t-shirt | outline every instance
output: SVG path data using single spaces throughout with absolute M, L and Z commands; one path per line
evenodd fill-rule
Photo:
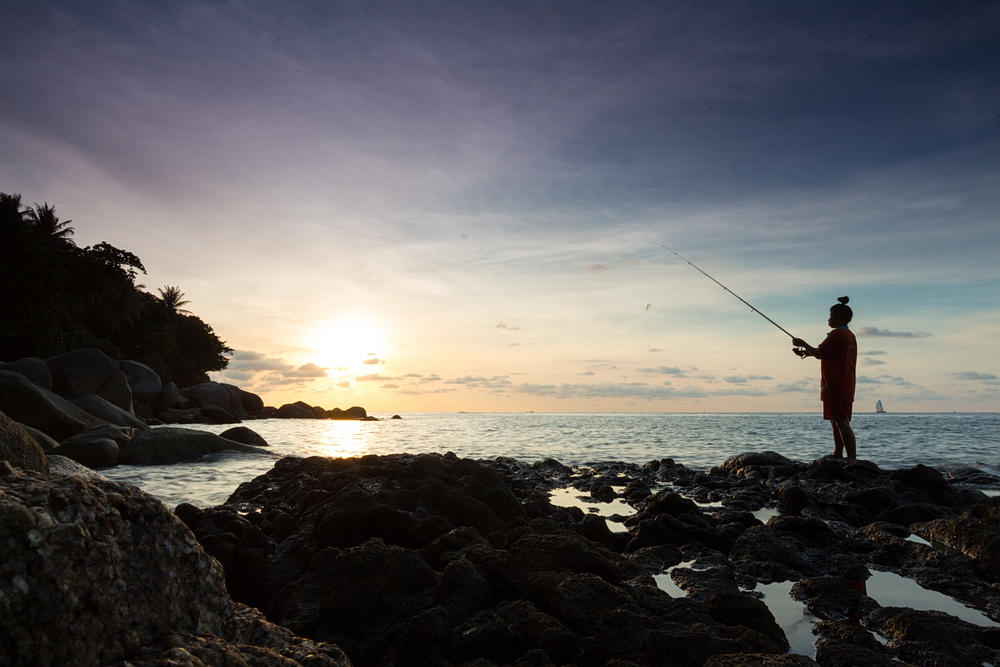
M 856 375 L 857 345 L 855 335 L 848 329 L 844 327 L 831 330 L 824 341 L 816 349 L 816 357 L 821 360 L 821 401 L 832 401 L 853 402 L 855 393 Z

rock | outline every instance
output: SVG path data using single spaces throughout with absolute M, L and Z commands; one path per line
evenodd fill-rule
M 973 505 L 964 511 L 960 517 L 950 520 L 941 519 L 913 527 L 921 536 L 956 549 L 995 572 L 1000 570 L 1000 497 L 993 497 Z
M 898 659 L 908 664 L 956 666 L 994 664 L 1000 659 L 1000 627 L 984 627 L 972 624 L 939 611 L 923 611 L 893 607 L 883 607 L 872 612 L 865 620 L 867 627 L 888 638 Z
M 710 657 L 703 667 L 815 667 L 818 663 L 808 656 L 794 654 L 790 655 L 755 654 L 724 654 Z M 851 663 L 855 665 L 864 664 L 868 667 L 868 663 Z
M 196 406 L 214 405 L 222 408 L 228 410 L 232 400 L 232 396 L 225 386 L 216 382 L 205 382 L 182 389 L 180 394 L 195 402 Z
M 130 438 L 118 428 L 109 425 L 101 427 L 93 428 L 70 437 L 62 441 L 54 453 L 71 459 L 89 468 L 105 468 L 117 465 L 121 448 L 129 444 Z
M 50 469 L 50 475 L 70 475 L 86 479 L 103 480 L 107 482 L 108 478 L 98 472 L 64 456 L 52 453 L 47 455 Z
M 57 355 L 44 360 L 52 375 L 54 392 L 68 398 L 77 398 L 91 394 L 95 394 L 126 411 L 132 411 L 132 394 L 126 377 L 115 361 L 96 348 L 87 348 Z
M 4 413 L 0 411 L 0 460 L 8 461 L 11 465 L 29 471 L 44 473 L 49 472 L 49 466 L 44 452 L 39 444 L 16 422 L 11 419 Z
M 316 417 L 315 413 L 309 408 L 296 403 L 285 404 L 278 408 L 277 415 L 280 418 L 306 418 L 311 419 Z
M 4 664 L 40 665 L 233 665 L 350 667 L 350 663 L 336 647 L 301 639 L 265 621 L 256 611 L 234 605 L 226 593 L 220 566 L 201 550 L 188 529 L 156 499 L 127 484 L 69 476 L 45 478 L 22 474 L 0 463 L 0 598 L 4 613 L 0 634 Z
M 151 404 L 157 401 L 163 389 L 162 381 L 157 373 L 150 367 L 139 362 L 127 360 L 118 361 L 119 367 L 125 376 L 135 401 Z
M 36 386 L 21 374 L 0 370 L 0 410 L 16 421 L 38 429 L 58 441 L 88 428 L 106 423 L 51 392 Z
M 264 404 L 262 399 L 256 394 L 241 389 L 239 390 L 240 400 L 243 408 L 248 415 L 255 416 L 261 415 L 264 411 Z
M 241 419 L 230 411 L 220 406 L 212 404 L 204 404 L 197 412 L 198 417 L 197 421 L 201 423 L 223 424 L 240 423 Z
M 181 400 L 181 394 L 175 383 L 169 381 L 162 389 L 152 404 L 162 403 L 166 406 L 164 409 L 176 408 Z
M 763 452 L 754 452 L 744 453 L 727 459 L 720 467 L 726 472 L 732 474 L 736 474 L 745 468 L 753 466 L 774 466 L 793 467 L 797 464 L 777 452 L 769 451 Z
M 395 414 L 389 419 L 398 420 L 402 419 L 401 415 Z
M 120 452 L 119 463 L 129 465 L 162 465 L 186 461 L 196 460 L 205 455 L 228 451 L 255 453 L 261 452 L 260 448 L 241 444 L 205 431 L 168 427 L 159 427 L 140 432 Z
M 221 437 L 237 442 L 248 445 L 265 447 L 269 445 L 264 438 L 250 428 L 241 426 L 228 429 L 220 434 Z
M 18 424 L 41 446 L 43 451 L 47 454 L 57 448 L 59 444 L 55 439 L 38 429 L 24 424 Z
M 19 373 L 24 376 L 37 386 L 44 389 L 51 391 L 53 382 L 51 373 L 47 365 L 42 359 L 34 357 L 28 357 L 10 362 L 0 362 L 0 370 L 4 370 Z
M 125 427 L 143 430 L 148 428 L 147 424 L 134 416 L 132 412 L 122 409 L 99 396 L 95 394 L 91 394 L 70 400 L 73 404 L 105 422 Z

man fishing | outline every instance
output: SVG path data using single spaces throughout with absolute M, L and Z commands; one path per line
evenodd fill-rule
M 849 299 L 846 295 L 838 299 L 839 303 L 831 307 L 828 323 L 831 329 L 823 343 L 814 348 L 800 338 L 793 338 L 793 351 L 801 357 L 812 356 L 821 360 L 821 393 L 820 398 L 823 403 L 823 417 L 831 423 L 835 443 L 834 458 L 856 459 L 856 438 L 850 424 L 855 393 L 856 377 L 857 344 L 855 336 L 847 327 L 854 314 L 848 305 Z

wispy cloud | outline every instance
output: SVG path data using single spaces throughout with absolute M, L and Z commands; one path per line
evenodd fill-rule
M 885 337 L 908 338 L 925 338 L 933 336 L 928 332 L 912 332 L 904 331 L 896 332 L 885 329 L 881 329 L 874 327 L 861 327 L 856 334 L 860 337 Z
M 953 378 L 959 380 L 987 381 L 998 380 L 998 376 L 990 373 L 985 373 L 970 371 L 966 371 L 964 372 L 954 372 L 949 375 Z

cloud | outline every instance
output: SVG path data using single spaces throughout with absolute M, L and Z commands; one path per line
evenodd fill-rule
M 663 352 L 663 349 L 659 348 L 650 348 L 646 351 L 652 353 Z
M 888 363 L 881 360 L 873 359 L 866 357 L 861 360 L 861 365 L 866 366 L 871 366 L 884 365 Z
M 748 375 L 746 376 L 729 376 L 722 378 L 725 382 L 733 384 L 744 384 L 749 381 L 762 380 L 772 380 L 772 376 L 760 375 Z
M 880 356 L 889 354 L 885 351 L 881 350 L 873 350 L 871 351 L 864 351 L 860 352 L 861 355 L 868 356 Z
M 924 338 L 933 336 L 928 332 L 895 332 L 885 329 L 881 329 L 874 327 L 862 327 L 858 332 L 858 337 L 888 337 L 911 338 Z
M 374 365 L 383 364 L 386 362 L 376 357 L 372 357 L 374 358 L 369 358 L 362 361 L 363 364 L 368 365 Z
M 814 391 L 818 388 L 817 383 L 813 380 L 808 380 L 802 379 L 789 383 L 779 383 L 774 387 L 774 391 L 781 393 L 786 393 Z
M 582 376 L 595 376 L 596 374 L 595 372 L 591 371 L 587 371 L 579 374 Z
M 896 377 L 885 374 L 873 377 L 862 375 L 858 376 L 856 382 L 859 384 L 866 384 L 889 385 L 907 387 L 916 387 L 913 383 L 901 377 Z
M 500 329 L 504 329 L 512 331 L 520 330 L 520 326 L 510 326 L 506 325 L 502 320 L 493 328 Z
M 399 385 L 391 383 L 386 383 L 388 384 L 384 384 L 380 387 L 383 389 L 395 389 L 399 387 Z
M 398 378 L 384 376 L 377 373 L 371 374 L 357 376 L 354 378 L 355 382 L 362 382 L 385 381 L 397 380 Z
M 649 374 L 658 374 L 671 375 L 679 377 L 687 377 L 682 370 L 678 367 L 659 366 L 654 368 L 649 367 L 637 369 L 637 372 Z
M 600 271 L 609 270 L 609 267 L 599 263 L 595 263 L 588 266 L 587 270 L 591 272 L 596 272 Z
M 343 389 L 348 389 L 352 386 L 350 381 L 344 381 L 338 382 L 336 386 Z
M 1000 379 L 997 375 L 986 373 L 982 373 L 970 371 L 964 372 L 955 372 L 948 374 L 953 378 L 959 380 L 966 380 L 987 381 Z

